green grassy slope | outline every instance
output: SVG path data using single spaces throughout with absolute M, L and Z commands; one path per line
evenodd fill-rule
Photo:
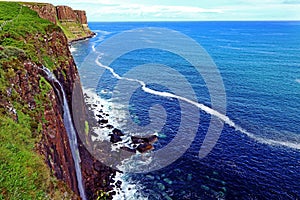
M 57 20 L 57 25 L 62 29 L 64 33 L 67 37 L 69 41 L 80 38 L 89 36 L 86 31 L 85 32 L 81 24 L 77 22 L 59 22 L 59 20 Z
M 36 107 L 33 109 L 28 106 L 27 102 L 20 98 L 17 92 L 17 88 L 12 87 L 11 80 L 13 80 L 17 73 L 23 74 L 27 73 L 24 67 L 24 60 L 28 60 L 35 63 L 43 64 L 53 69 L 57 58 L 49 56 L 44 48 L 37 49 L 35 45 L 45 39 L 38 37 L 38 42 L 33 36 L 45 34 L 50 30 L 58 30 L 59 28 L 46 20 L 39 18 L 35 12 L 17 3 L 9 2 L 0 2 L 0 107 L 0 199 L 62 199 L 66 190 L 68 195 L 73 195 L 66 187 L 63 183 L 52 176 L 49 169 L 44 162 L 43 157 L 36 152 L 36 143 L 40 140 L 41 134 L 41 123 L 43 123 L 43 118 L 44 104 L 49 103 L 45 95 L 51 88 L 44 79 L 40 79 L 39 84 L 39 92 L 35 97 Z M 11 110 L 7 105 L 11 105 L 17 112 L 18 120 L 14 119 Z

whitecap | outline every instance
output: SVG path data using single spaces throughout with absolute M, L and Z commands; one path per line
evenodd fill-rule
M 147 93 L 159 96 L 170 98 L 175 98 L 184 101 L 193 105 L 205 112 L 218 118 L 226 124 L 238 131 L 246 135 L 250 138 L 258 142 L 263 144 L 267 144 L 273 146 L 283 146 L 294 149 L 300 150 L 300 144 L 288 141 L 280 140 L 269 139 L 260 137 L 244 129 L 238 125 L 227 116 L 205 105 L 198 102 L 193 101 L 187 98 L 180 96 L 167 92 L 165 92 L 157 91 L 147 87 L 145 82 L 141 81 L 141 80 L 123 77 L 116 73 L 112 67 L 106 66 L 99 62 L 99 56 L 95 61 L 97 65 L 110 71 L 115 78 L 120 80 L 124 80 L 136 82 L 138 83 L 142 86 L 142 90 L 146 92 Z
M 102 34 L 103 35 L 108 35 L 113 33 L 108 31 L 102 30 L 92 30 L 93 32 Z
M 73 53 L 77 51 L 77 48 L 73 47 L 75 46 L 70 46 L 69 49 L 71 53 Z
M 148 198 L 142 195 L 142 194 L 139 192 L 143 190 L 143 186 L 136 181 L 132 181 L 128 178 L 126 174 L 124 174 L 117 172 L 115 177 L 114 179 L 116 183 L 118 180 L 122 182 L 121 189 L 114 187 L 114 189 L 113 189 L 116 193 L 117 194 L 113 196 L 113 200 L 125 200 L 123 199 L 130 200 L 147 200 Z
M 222 46 L 222 45 L 218 47 L 226 49 L 238 50 L 242 50 L 242 48 L 230 46 Z

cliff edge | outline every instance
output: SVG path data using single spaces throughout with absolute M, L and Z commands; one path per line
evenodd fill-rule
M 86 12 L 83 10 L 73 10 L 71 7 L 67 6 L 55 6 L 51 4 L 43 3 L 23 3 L 24 5 L 37 12 L 40 17 L 46 19 L 55 24 L 59 26 L 63 31 L 67 37 L 69 42 L 85 39 L 94 36 L 95 34 L 89 29 L 87 21 Z
M 59 8 L 48 4 L 34 4 L 10 2 L 0 2 L 0 128 L 0 199 L 79 199 L 78 183 L 68 136 L 64 122 L 63 106 L 60 96 L 62 95 L 54 89 L 55 85 L 46 78 L 41 69 L 43 65 L 51 71 L 62 86 L 65 92 L 69 108 L 72 109 L 72 95 L 74 87 L 82 99 L 80 80 L 74 60 L 69 50 L 68 43 L 72 40 L 67 37 L 59 26 L 57 15 Z M 84 188 L 88 199 L 96 199 L 104 195 L 109 200 L 110 182 L 115 171 L 95 160 L 84 147 L 78 137 L 81 161 L 81 168 Z M 85 11 L 72 12 L 68 9 L 58 15 L 62 18 L 68 18 L 68 23 L 86 23 Z M 84 110 L 83 98 L 78 108 Z M 82 38 L 78 33 L 76 39 Z M 39 12 L 34 11 L 37 8 Z

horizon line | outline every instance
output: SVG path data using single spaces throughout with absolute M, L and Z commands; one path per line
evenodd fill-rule
M 282 19 L 273 20 L 269 19 L 270 20 L 151 20 L 139 21 L 135 20 L 123 21 L 93 21 L 91 20 L 87 22 L 90 23 L 112 23 L 114 22 L 119 23 L 124 22 L 128 23 L 132 22 L 136 23 L 151 22 L 300 22 L 300 19 L 290 19 L 292 20 L 284 19 L 280 20 Z

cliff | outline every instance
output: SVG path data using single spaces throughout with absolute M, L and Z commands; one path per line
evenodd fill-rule
M 61 27 L 67 37 L 69 42 L 80 40 L 91 37 L 95 34 L 89 29 L 87 22 L 86 12 L 82 10 L 74 10 L 70 7 L 66 6 L 56 6 L 56 7 L 51 4 L 39 3 L 22 3 L 37 12 L 40 17 L 46 19 L 55 24 Z
M 78 23 L 86 22 L 85 11 L 74 11 L 70 17 L 66 16 L 73 11 L 67 8 L 68 12 L 63 14 L 59 12 L 60 8 L 47 4 L 22 4 L 11 2 L 0 2 L 0 127 L 0 197 L 6 199 L 79 199 L 78 185 L 69 140 L 63 118 L 63 112 L 60 94 L 53 89 L 53 84 L 46 79 L 41 69 L 42 65 L 51 70 L 64 88 L 69 106 L 72 110 L 72 92 L 75 86 L 80 100 L 78 107 L 84 112 L 85 108 L 83 102 L 80 81 L 76 66 L 68 47 L 68 42 L 72 40 L 67 37 L 58 25 L 63 21 L 56 20 L 56 16 L 64 17 L 64 19 L 75 20 L 74 15 Z M 110 177 L 114 174 L 114 170 L 104 166 L 93 158 L 84 147 L 78 137 L 80 151 L 83 182 L 88 199 L 97 199 L 100 193 L 107 192 L 111 189 L 110 182 Z

